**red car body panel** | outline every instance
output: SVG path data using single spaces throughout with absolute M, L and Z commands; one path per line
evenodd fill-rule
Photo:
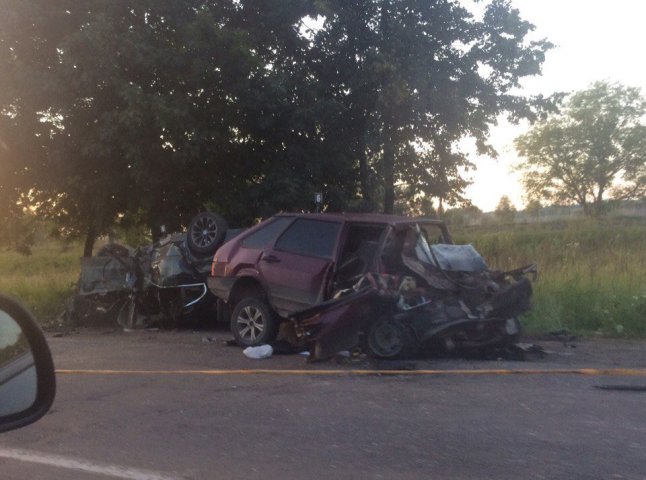
M 393 215 L 348 213 L 302 214 L 281 213 L 253 227 L 221 246 L 215 254 L 211 276 L 207 281 L 209 288 L 217 297 L 226 302 L 232 302 L 231 294 L 240 280 L 255 280 L 265 293 L 272 308 L 282 317 L 316 304 L 328 299 L 332 280 L 338 267 L 339 257 L 346 245 L 348 229 L 352 226 L 380 226 L 385 230 L 422 221 L 436 225 L 449 243 L 451 239 L 442 221 L 428 219 L 415 219 Z M 278 248 L 283 234 L 293 226 L 297 220 L 338 224 L 339 228 L 330 255 L 313 255 L 290 252 Z M 283 222 L 276 237 L 270 242 L 264 245 L 246 246 L 244 241 L 266 229 L 276 222 Z

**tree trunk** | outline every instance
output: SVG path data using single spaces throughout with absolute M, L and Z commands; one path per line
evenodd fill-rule
M 367 209 L 373 210 L 372 209 L 374 205 L 374 201 L 370 176 L 370 170 L 366 153 L 365 137 L 365 133 L 362 133 L 357 143 L 357 154 L 359 162 L 359 166 L 360 184 L 363 202 Z
M 394 168 L 395 158 L 393 131 L 393 112 L 390 105 L 393 100 L 392 98 L 385 98 L 384 104 L 386 106 L 382 116 L 383 120 L 383 157 L 382 161 L 384 189 L 384 213 L 391 214 L 394 212 L 394 202 L 395 198 L 394 183 Z M 390 0 L 382 0 L 381 4 L 380 21 L 382 58 L 390 63 L 391 57 L 392 46 L 390 42 Z M 392 91 L 392 76 L 384 70 L 382 81 L 382 97 Z
M 600 184 L 597 194 L 594 199 L 594 211 L 593 213 L 594 217 L 600 217 L 603 213 L 603 198 L 605 191 L 605 186 Z
M 394 151 L 391 138 L 387 138 L 384 146 L 383 161 L 383 169 L 384 191 L 385 192 L 384 199 L 384 213 L 391 214 L 394 212 L 394 202 L 395 198 L 394 183 Z
M 93 223 L 91 223 L 87 230 L 84 245 L 83 257 L 91 257 L 92 255 L 94 245 L 96 238 L 96 229 Z
M 162 216 L 161 212 L 163 211 L 163 200 L 160 194 L 156 194 L 154 201 L 154 207 L 148 212 L 147 219 L 147 225 L 151 231 L 151 235 L 153 243 L 156 243 L 162 236 L 161 228 L 163 224 Z
M 161 236 L 161 227 L 162 225 L 160 221 L 152 216 L 150 216 L 147 225 L 150 230 L 152 242 L 155 243 L 160 240 Z

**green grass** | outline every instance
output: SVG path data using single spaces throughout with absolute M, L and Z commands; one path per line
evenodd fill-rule
M 601 221 L 583 220 L 535 225 L 515 225 L 500 227 L 466 228 L 454 233 L 457 242 L 473 243 L 492 268 L 505 270 L 533 262 L 538 263 L 540 274 L 535 286 L 533 310 L 524 316 L 523 321 L 527 331 L 535 333 L 565 328 L 578 333 L 629 336 L 646 336 L 646 221 L 631 219 L 605 219 Z
M 28 257 L 11 250 L 0 250 L 0 292 L 7 293 L 16 297 L 28 306 L 42 323 L 48 323 L 52 320 L 61 312 L 65 298 L 72 294 L 80 271 L 80 259 L 83 249 L 77 244 L 65 244 L 55 241 L 48 241 L 35 247 L 32 254 Z

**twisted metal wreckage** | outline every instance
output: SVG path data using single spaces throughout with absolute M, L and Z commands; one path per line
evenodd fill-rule
M 99 249 L 94 257 L 81 258 L 81 272 L 76 294 L 67 300 L 63 314 L 64 320 L 71 324 L 82 324 L 115 321 L 125 329 L 136 329 L 159 325 L 166 327 L 176 326 L 182 319 L 197 315 L 208 315 L 215 303 L 206 286 L 206 279 L 210 272 L 213 253 L 218 245 L 242 231 L 228 228 L 223 218 L 210 212 L 203 212 L 192 220 L 186 232 L 169 234 L 154 244 L 134 249 L 123 245 L 109 244 Z
M 338 292 L 333 299 L 291 316 L 300 345 L 309 346 L 311 359 L 326 359 L 340 351 L 360 344 L 374 356 L 382 358 L 409 358 L 417 356 L 424 345 L 432 344 L 446 351 L 510 347 L 518 341 L 521 329 L 518 316 L 529 310 L 532 287 L 528 276 L 537 276 L 537 266 L 532 264 L 510 271 L 490 271 L 483 258 L 471 245 L 428 244 L 418 227 L 412 227 L 406 232 L 397 273 L 366 273 L 351 289 Z
M 506 272 L 490 270 L 472 245 L 430 244 L 415 223 L 398 233 L 403 242 L 386 242 L 377 256 L 379 267 L 357 276 L 352 287 L 337 290 L 330 299 L 306 309 L 290 314 L 282 323 L 280 341 L 287 341 L 295 350 L 309 349 L 311 359 L 317 360 L 329 358 L 338 352 L 359 346 L 374 356 L 384 358 L 409 358 L 417 356 L 424 346 L 432 345 L 447 351 L 471 349 L 504 348 L 516 343 L 521 332 L 518 316 L 529 310 L 532 287 L 529 277 L 538 274 L 535 263 Z M 229 311 L 209 292 L 206 281 L 209 276 L 214 252 L 223 243 L 239 234 L 242 230 L 227 230 L 226 224 L 219 216 L 205 212 L 194 219 L 187 232 L 169 235 L 157 243 L 136 249 L 117 245 L 107 245 L 91 258 L 83 258 L 77 294 L 68 300 L 65 311 L 66 318 L 76 324 L 90 322 L 99 314 L 116 321 L 126 329 L 142 328 L 153 325 L 174 326 L 180 319 L 201 313 L 223 319 Z

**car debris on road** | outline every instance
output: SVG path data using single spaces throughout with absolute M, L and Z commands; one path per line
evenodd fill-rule
M 243 354 L 248 358 L 253 359 L 263 359 L 270 358 L 273 353 L 273 346 L 265 344 L 267 345 L 261 345 L 253 347 L 248 347 L 243 350 Z

